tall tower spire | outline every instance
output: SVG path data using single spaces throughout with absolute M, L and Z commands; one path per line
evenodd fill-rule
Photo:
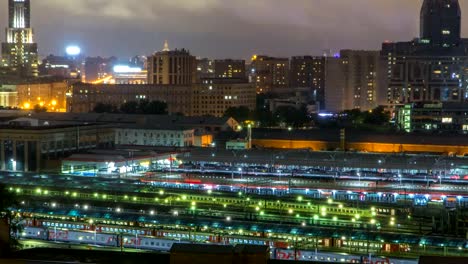
M 163 51 L 168 52 L 166 51 L 170 51 L 169 45 L 167 40 L 165 40 L 164 44 Z
M 424 0 L 421 12 L 420 38 L 434 46 L 449 47 L 458 45 L 461 40 L 461 9 L 458 0 Z
M 9 12 L 8 23 L 8 27 L 6 30 L 6 42 L 2 43 L 2 56 L 11 70 L 21 76 L 38 76 L 38 50 L 37 45 L 34 41 L 33 36 L 33 30 L 31 27 L 31 18 L 30 0 L 8 0 L 8 7 Z

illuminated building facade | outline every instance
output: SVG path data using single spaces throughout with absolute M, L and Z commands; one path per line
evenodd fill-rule
M 2 48 L 3 66 L 11 68 L 12 71 L 18 75 L 23 76 L 38 76 L 38 48 L 33 38 L 33 30 L 30 23 L 30 0 L 8 0 L 9 10 L 9 20 L 8 27 L 6 30 L 6 42 L 2 43 Z
M 468 105 L 461 103 L 415 103 L 411 104 L 408 104 L 402 107 L 398 111 L 398 124 L 400 129 L 407 132 L 442 132 L 451 133 L 468 134 Z
M 215 70 L 214 70 L 216 79 L 217 78 L 227 78 L 242 79 L 246 79 L 246 71 L 245 60 L 239 60 L 226 59 L 222 60 L 215 60 L 214 65 Z
M 468 44 L 468 39 L 462 39 L 460 31 L 461 27 L 461 11 L 457 0 L 425 0 L 421 9 L 421 28 L 420 37 L 412 41 L 392 43 L 383 43 L 381 55 L 383 63 L 386 67 L 382 70 L 387 75 L 386 92 L 381 100 L 392 108 L 397 106 L 415 102 L 467 102 L 468 81 L 467 83 L 468 54 L 467 50 Z
M 275 93 L 279 94 L 291 92 L 289 88 L 289 58 L 277 58 L 265 56 L 260 56 L 254 55 L 252 58 L 251 67 L 251 71 L 253 75 L 253 80 L 256 86 L 257 93 Z
M 197 81 L 197 62 L 195 57 L 191 55 L 186 49 L 178 50 L 170 50 L 166 42 L 163 50 L 155 53 L 151 56 L 148 57 L 148 84 L 167 85 L 191 85 Z
M 125 65 L 116 65 L 115 67 L 114 65 L 112 76 L 114 77 L 107 83 L 116 84 L 147 84 L 147 78 L 148 76 L 147 71 L 139 67 L 133 67 Z
M 67 99 L 66 95 L 68 90 L 68 84 L 65 82 L 46 82 L 42 83 L 18 84 L 17 83 L 16 87 L 18 107 L 22 109 L 29 110 L 34 109 L 35 106 L 45 107 L 47 111 L 54 112 L 65 112 L 67 108 L 66 103 L 67 103 Z
M 296 56 L 291 58 L 290 73 L 290 84 L 291 88 L 306 88 L 309 92 L 309 98 L 318 103 L 323 107 L 324 105 L 324 94 L 326 75 L 326 67 L 327 57 L 323 56 L 314 57 L 312 56 Z
M 36 107 L 46 108 L 50 112 L 66 112 L 66 96 L 68 89 L 68 84 L 65 82 L 54 82 L 41 82 L 0 85 L 0 107 L 9 108 L 17 108 L 25 110 L 32 110 Z

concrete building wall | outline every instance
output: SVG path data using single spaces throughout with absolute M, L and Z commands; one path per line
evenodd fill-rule
M 194 85 L 193 100 L 193 115 L 197 116 L 210 115 L 221 118 L 229 107 L 237 107 L 244 106 L 252 110 L 254 110 L 256 106 L 256 95 L 255 85 L 248 83 L 217 83 L 216 78 L 214 82 L 207 78 L 202 84 Z
M 102 85 L 76 84 L 71 86 L 71 95 L 68 99 L 68 112 L 79 113 L 85 113 L 92 112 L 97 103 L 101 103 L 113 105 L 118 107 L 127 102 L 144 100 L 153 101 L 157 100 L 166 102 L 168 106 L 168 112 L 173 114 L 177 113 L 181 113 L 188 116 L 192 115 L 192 90 L 191 86 L 161 85 Z
M 128 128 L 115 128 L 115 143 L 118 145 L 129 145 L 152 146 L 162 146 L 185 147 L 189 147 L 194 145 L 195 141 L 194 130 L 168 130 L 150 129 Z
M 345 100 L 345 84 L 346 86 L 345 77 L 345 67 L 342 60 L 338 58 L 328 58 L 326 68 L 327 75 L 325 83 L 325 102 L 326 110 L 332 112 L 340 112 L 344 110 L 346 105 Z

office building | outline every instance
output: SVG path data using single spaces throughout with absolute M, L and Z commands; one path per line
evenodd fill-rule
M 410 132 L 448 133 L 468 134 L 468 106 L 463 103 L 415 103 L 409 104 L 399 108 L 397 118 L 399 128 L 403 131 Z
M 170 50 L 166 41 L 163 50 L 155 53 L 151 56 L 148 57 L 148 84 L 165 85 L 190 85 L 197 82 L 197 62 L 195 57 L 191 55 L 186 49 L 176 50 Z
M 30 0 L 9 0 L 8 3 L 9 16 L 8 27 L 6 30 L 6 42 L 2 43 L 2 48 L 3 66 L 10 68 L 13 73 L 18 76 L 25 77 L 38 76 L 38 49 L 37 45 L 34 41 L 33 34 L 33 29 L 31 28 L 30 17 L 31 8 L 30 4 Z
M 379 94 L 381 79 L 385 77 L 380 75 L 380 55 L 379 51 L 342 50 L 339 57 L 327 58 L 325 89 L 325 102 L 326 110 L 332 112 L 340 112 L 346 110 L 358 109 L 362 111 L 367 111 L 373 109 L 379 105 L 377 98 Z
M 222 60 L 215 60 L 214 63 L 215 67 L 214 73 L 215 71 L 215 77 L 218 78 L 227 78 L 242 79 L 246 79 L 246 69 L 245 60 L 239 60 L 226 59 Z
M 256 90 L 254 84 L 249 83 L 244 79 L 211 78 L 213 79 L 202 79 L 200 84 L 195 84 L 193 87 L 193 101 L 192 107 L 194 116 L 204 116 L 206 115 L 218 117 L 222 117 L 226 111 L 228 109 L 232 107 L 239 107 L 244 106 L 252 110 L 254 110 L 256 106 Z
M 251 71 L 253 75 L 253 81 L 256 86 L 257 93 L 274 93 L 279 94 L 290 93 L 291 91 L 289 88 L 289 58 L 277 58 L 265 56 L 260 56 L 254 55 L 252 58 L 251 67 Z
M 291 58 L 290 73 L 290 88 L 303 88 L 308 90 L 309 95 L 309 99 L 317 103 L 318 102 L 322 106 L 324 106 L 324 93 L 326 77 L 326 67 L 327 57 L 323 56 L 314 57 L 312 56 L 295 56 Z
M 387 67 L 382 71 L 387 74 L 386 91 L 380 100 L 385 102 L 390 108 L 414 102 L 466 102 L 468 86 L 467 80 L 468 52 L 467 53 L 468 40 L 460 38 L 461 18 L 461 11 L 457 0 L 425 0 L 421 10 L 421 28 L 420 37 L 411 41 L 393 43 L 389 42 L 383 43 L 381 55 L 383 64 Z

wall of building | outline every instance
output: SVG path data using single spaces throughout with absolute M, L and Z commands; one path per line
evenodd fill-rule
M 251 67 L 254 72 L 254 81 L 258 93 L 266 93 L 271 92 L 280 94 L 283 93 L 290 93 L 289 84 L 289 79 L 290 75 L 289 66 L 289 58 L 277 58 L 265 56 L 257 56 L 255 55 L 252 59 Z
M 342 60 L 338 58 L 330 58 L 327 60 L 326 71 L 327 76 L 325 83 L 325 110 L 332 112 L 341 112 L 345 107 L 345 84 L 346 86 L 345 77 L 345 68 L 344 64 Z
M 149 57 L 148 58 L 148 84 L 173 85 L 189 85 L 196 82 L 197 62 L 195 57 L 185 50 L 176 50 L 171 51 L 170 50 L 158 52 Z
M 65 82 L 53 82 L 49 83 L 20 84 L 16 85 L 16 89 L 18 98 L 18 107 L 26 110 L 35 108 L 33 106 L 39 105 L 45 107 L 50 111 L 55 112 L 65 112 L 67 108 L 67 98 L 68 84 Z
M 346 144 L 346 149 L 365 152 L 386 153 L 443 153 L 447 154 L 449 153 L 459 155 L 464 155 L 468 154 L 468 146 L 460 146 L 417 144 L 394 144 L 388 143 L 366 142 L 359 142 L 355 143 L 351 142 Z M 264 148 L 300 149 L 311 149 L 315 151 L 328 150 L 334 150 L 340 148 L 340 143 L 338 142 L 315 141 L 287 140 L 267 139 L 269 140 L 257 139 L 253 139 L 251 145 Z
M 184 147 L 189 147 L 194 145 L 195 141 L 194 130 L 168 130 L 150 129 L 128 128 L 115 128 L 115 144 L 120 145 L 128 145 L 151 146 L 161 146 Z
M 39 171 L 48 160 L 57 160 L 66 154 L 96 148 L 98 145 L 103 146 L 108 146 L 113 145 L 114 139 L 114 135 L 113 130 L 103 126 L 90 126 L 56 127 L 3 127 L 0 130 L 0 166 L 1 170 L 26 171 Z
M 153 85 L 133 85 L 127 84 L 117 85 L 102 85 L 80 84 L 71 85 L 71 95 L 68 99 L 68 111 L 75 113 L 85 113 L 92 112 L 97 103 L 111 104 L 118 107 L 127 102 L 145 100 L 153 101 L 157 100 L 166 102 L 168 106 L 168 113 L 181 113 L 188 116 L 192 115 L 192 86 Z
M 193 115 L 197 116 L 210 115 L 221 118 L 229 107 L 237 107 L 244 106 L 252 110 L 254 110 L 256 106 L 256 95 L 255 85 L 248 83 L 225 82 L 218 79 L 206 79 L 200 84 L 194 85 L 193 98 Z

